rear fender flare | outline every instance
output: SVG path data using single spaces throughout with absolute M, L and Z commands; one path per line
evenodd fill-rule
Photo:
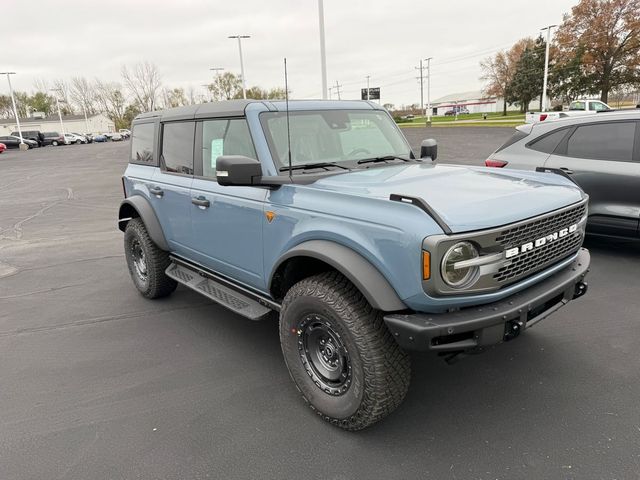
M 163 250 L 169 251 L 169 247 L 163 232 L 162 228 L 153 208 L 147 199 L 139 195 L 134 195 L 122 201 L 119 210 L 118 228 L 124 232 L 128 222 L 133 217 L 131 209 L 133 209 L 142 220 L 151 238 L 156 245 Z

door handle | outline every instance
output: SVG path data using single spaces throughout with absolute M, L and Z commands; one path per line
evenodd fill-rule
M 564 167 L 561 167 L 559 168 L 567 174 L 569 174 L 569 175 L 574 173 L 574 171 L 568 168 Z
M 200 196 L 198 197 L 192 198 L 191 203 L 201 208 L 208 208 L 210 205 L 210 201 L 205 198 L 206 197 Z
M 159 197 L 161 197 L 164 195 L 164 191 L 159 187 L 154 186 L 149 189 L 149 191 L 150 193 Z

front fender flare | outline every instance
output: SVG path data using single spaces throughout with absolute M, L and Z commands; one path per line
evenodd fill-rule
M 158 219 L 149 201 L 145 198 L 139 195 L 135 195 L 122 200 L 119 210 L 119 215 L 118 226 L 121 231 L 124 231 L 127 223 L 133 216 L 129 214 L 131 208 L 135 211 L 142 220 L 151 238 L 156 245 L 163 250 L 169 251 L 169 247 Z
M 270 275 L 269 288 L 271 289 L 273 278 L 279 267 L 287 260 L 294 257 L 310 257 L 327 263 L 351 281 L 365 297 L 372 307 L 382 311 L 395 311 L 404 310 L 408 308 L 401 300 L 392 286 L 376 267 L 358 253 L 351 249 L 335 242 L 323 240 L 310 240 L 302 243 L 294 247 L 279 258 Z

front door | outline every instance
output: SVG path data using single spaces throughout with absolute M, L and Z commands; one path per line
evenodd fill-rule
M 262 248 L 262 229 L 266 220 L 263 212 L 267 189 L 259 187 L 245 187 L 221 186 L 216 182 L 215 169 L 217 157 L 223 155 L 241 155 L 257 158 L 245 119 L 209 119 L 199 123 L 196 144 L 196 175 L 191 188 L 191 220 L 193 233 L 191 245 L 198 262 L 221 274 L 231 277 L 251 287 L 264 291 L 266 287 L 264 276 Z
M 637 235 L 640 221 L 640 158 L 639 160 L 640 137 L 635 134 L 640 122 L 628 121 L 617 121 L 579 125 L 568 138 L 564 139 L 545 164 L 546 167 L 562 169 L 590 195 L 588 231 L 609 235 L 620 235 L 632 237 Z

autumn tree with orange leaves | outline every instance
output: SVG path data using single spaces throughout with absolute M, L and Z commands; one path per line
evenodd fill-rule
M 507 99 L 512 82 L 516 73 L 518 63 L 523 53 L 526 49 L 534 46 L 535 41 L 530 38 L 526 38 L 520 40 L 508 50 L 500 51 L 493 56 L 479 62 L 483 73 L 481 79 L 487 82 L 482 94 L 488 97 L 497 97 L 503 99 L 503 115 L 507 115 Z
M 607 102 L 610 90 L 625 85 L 636 85 L 640 83 L 640 0 L 581 0 L 577 6 L 573 7 L 570 14 L 566 14 L 556 33 L 554 51 L 555 56 L 554 69 L 557 76 L 575 84 L 582 85 L 585 93 L 599 94 L 602 101 Z

